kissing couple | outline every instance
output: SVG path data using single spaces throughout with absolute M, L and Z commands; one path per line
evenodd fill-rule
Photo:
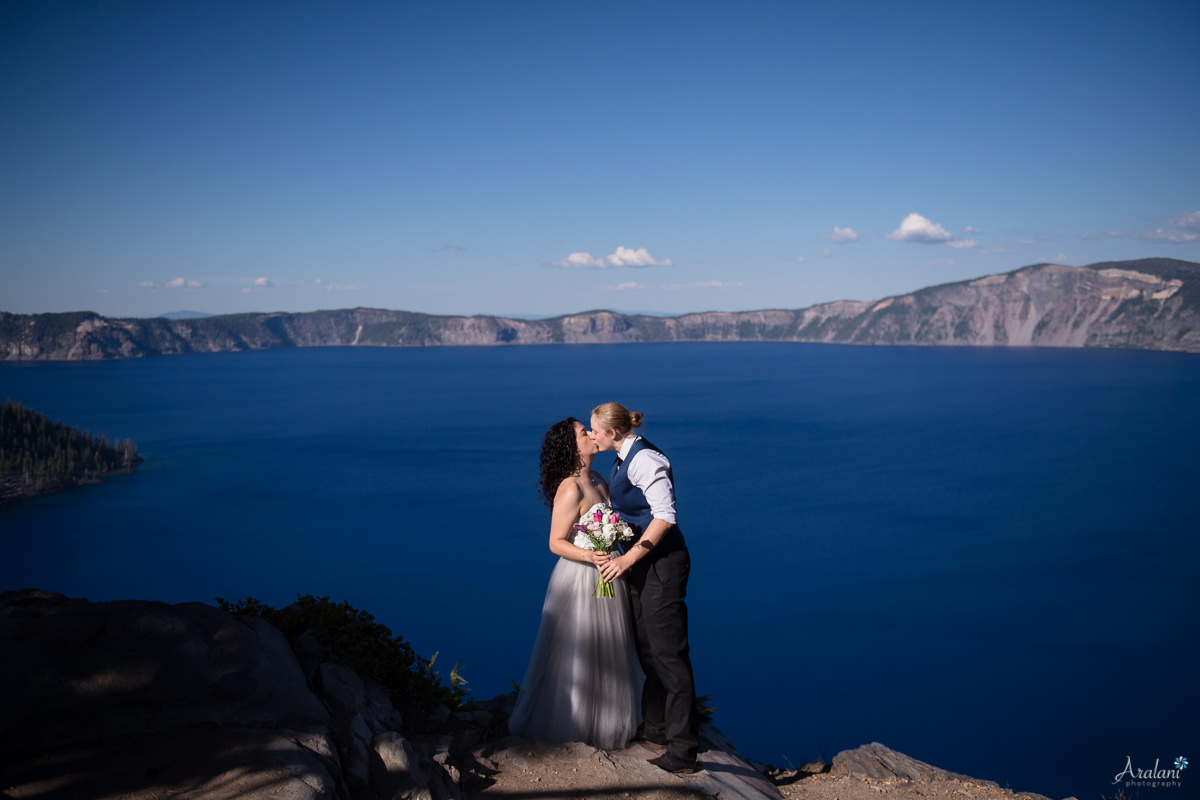
M 677 521 L 671 463 L 660 449 L 633 431 L 642 425 L 643 415 L 611 401 L 593 409 L 589 428 L 570 416 L 550 427 L 541 449 L 539 490 L 552 515 L 548 548 L 560 557 L 550 577 L 534 649 L 508 725 L 513 736 L 549 743 L 582 741 L 604 750 L 619 750 L 636 741 L 660 754 L 649 762 L 671 773 L 697 772 L 698 722 L 687 629 L 686 591 L 691 559 Z M 632 539 L 623 544 L 623 553 L 607 553 L 597 548 L 583 529 L 599 507 L 611 507 L 631 529 Z M 617 457 L 608 480 L 590 468 L 596 453 L 615 450 Z M 613 591 L 598 591 L 597 574 Z

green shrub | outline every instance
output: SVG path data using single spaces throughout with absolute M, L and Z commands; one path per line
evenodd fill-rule
M 299 636 L 309 630 L 322 645 L 331 659 L 349 664 L 363 676 L 375 680 L 390 690 L 393 704 L 407 724 L 419 730 L 430 725 L 429 720 L 440 704 L 455 709 L 462 707 L 466 698 L 465 681 L 458 673 L 458 664 L 451 673 L 451 686 L 443 686 L 433 667 L 434 660 L 419 657 L 406 642 L 367 612 L 356 609 L 346 602 L 334 603 L 327 597 L 317 598 L 311 595 L 299 595 L 296 604 L 278 610 L 251 597 L 233 603 L 218 597 L 217 604 L 228 613 L 261 617 L 281 631 L 293 646 Z

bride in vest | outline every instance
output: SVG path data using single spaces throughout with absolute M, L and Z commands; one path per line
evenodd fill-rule
M 548 549 L 560 557 L 550 576 L 536 641 L 508 726 L 514 736 L 550 743 L 580 741 L 604 750 L 624 749 L 634 737 L 640 721 L 640 696 L 644 678 L 637 659 L 627 586 L 622 578 L 613 582 L 613 598 L 595 598 L 599 570 L 611 557 L 590 549 L 587 539 L 572 528 L 597 504 L 609 505 L 608 488 L 602 477 L 590 469 L 598 449 L 583 424 L 571 417 L 553 425 L 545 435 L 541 453 L 540 493 L 552 512 Z

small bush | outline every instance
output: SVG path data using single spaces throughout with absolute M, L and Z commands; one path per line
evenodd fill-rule
M 351 665 L 362 675 L 378 682 L 390 690 L 393 704 L 407 724 L 419 729 L 428 725 L 428 721 L 440 704 L 455 709 L 462 707 L 466 696 L 465 681 L 458 674 L 456 666 L 451 675 L 451 686 L 443 686 L 433 668 L 433 661 L 418 656 L 406 642 L 367 612 L 356 609 L 346 602 L 334 603 L 327 597 L 317 598 L 311 595 L 299 595 L 296 604 L 278 610 L 251 597 L 233 603 L 218 597 L 217 604 L 227 613 L 261 617 L 281 631 L 291 644 L 306 631 L 311 631 L 331 658 Z

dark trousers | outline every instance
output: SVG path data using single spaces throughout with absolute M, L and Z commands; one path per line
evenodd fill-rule
M 687 760 L 695 760 L 698 752 L 698 717 L 696 713 L 694 679 L 689 654 L 686 591 L 690 569 L 690 557 L 687 548 L 646 557 L 630 571 L 630 596 L 635 623 L 638 657 L 646 677 L 642 698 L 643 730 L 647 739 L 665 741 L 671 754 Z

